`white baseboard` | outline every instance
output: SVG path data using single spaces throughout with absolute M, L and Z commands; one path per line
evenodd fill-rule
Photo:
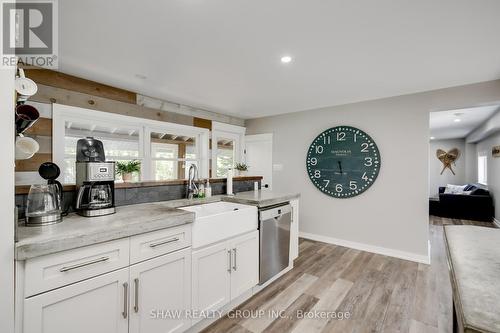
M 494 217 L 493 220 L 493 222 L 497 228 L 500 228 L 500 220 L 499 220 Z
M 370 252 L 402 259 L 426 264 L 430 264 L 430 242 L 428 245 L 428 255 L 421 255 L 413 253 L 381 247 L 354 242 L 336 238 L 309 233 L 303 232 L 299 232 L 300 237 L 313 240 L 327 243 L 351 248 L 363 251 Z

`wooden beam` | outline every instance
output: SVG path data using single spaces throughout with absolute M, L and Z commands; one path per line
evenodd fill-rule
M 43 136 L 52 136 L 52 119 L 46 118 L 39 118 L 34 125 L 24 132 L 27 135 L 32 136 L 36 135 Z
M 212 120 L 200 118 L 194 117 L 193 120 L 193 126 L 197 127 L 204 128 L 211 130 L 212 128 Z
M 32 158 L 24 160 L 16 160 L 15 163 L 15 172 L 19 172 L 38 171 L 39 168 L 42 163 L 47 162 L 51 162 L 52 160 L 52 154 L 48 153 L 36 153 Z
M 148 108 L 137 105 L 109 99 L 109 98 L 94 96 L 84 93 L 77 92 L 65 89 L 39 84 L 38 91 L 30 100 L 42 103 L 57 103 L 90 109 L 135 117 L 188 125 L 193 126 L 193 117 L 184 115 L 177 113 Z
M 136 104 L 137 97 L 136 93 L 103 84 L 93 81 L 80 78 L 70 75 L 46 69 L 25 69 L 26 76 L 33 80 L 38 84 L 60 88 L 101 97 L 132 104 Z

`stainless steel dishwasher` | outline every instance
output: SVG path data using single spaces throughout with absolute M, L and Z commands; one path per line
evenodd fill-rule
M 260 257 L 260 273 L 259 284 L 262 284 L 286 268 L 289 264 L 290 230 L 292 215 L 292 210 L 291 206 L 288 202 L 283 204 L 259 208 Z

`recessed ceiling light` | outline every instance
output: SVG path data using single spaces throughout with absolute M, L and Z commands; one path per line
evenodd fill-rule
M 434 140 L 435 138 L 436 137 L 432 136 L 431 135 L 430 140 Z
M 292 61 L 292 57 L 290 56 L 285 56 L 281 57 L 281 62 L 284 63 L 290 63 Z
M 462 120 L 460 118 L 456 118 L 455 120 L 454 118 L 454 122 L 459 122 Z

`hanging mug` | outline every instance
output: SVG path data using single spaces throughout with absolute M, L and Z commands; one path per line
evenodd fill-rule
M 38 88 L 36 84 L 32 79 L 26 78 L 23 69 L 19 69 L 19 76 L 16 77 L 15 82 L 15 88 L 17 95 L 17 102 L 23 103 L 27 101 L 32 95 L 36 94 Z
M 34 107 L 30 105 L 26 104 L 18 104 L 15 109 L 15 121 L 16 131 L 19 135 L 29 128 L 38 120 L 40 116 L 38 110 Z
M 15 159 L 18 160 L 28 159 L 32 157 L 33 157 L 33 155 L 39 151 L 39 145 L 37 141 L 29 137 L 19 136 L 17 136 L 15 142 Z

